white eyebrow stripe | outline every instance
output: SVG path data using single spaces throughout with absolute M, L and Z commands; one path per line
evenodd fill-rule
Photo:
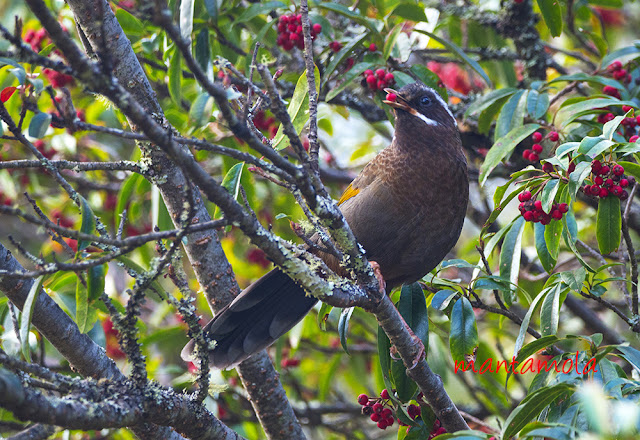
M 447 111 L 450 116 L 452 117 L 454 124 L 457 124 L 457 122 L 453 114 L 448 106 L 444 101 L 438 92 L 434 90 L 433 93 L 433 94 L 436 98 L 442 105 Z

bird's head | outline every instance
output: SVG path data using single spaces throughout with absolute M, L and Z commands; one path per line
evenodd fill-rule
M 382 101 L 395 109 L 396 117 L 398 124 L 404 120 L 411 125 L 417 128 L 424 124 L 429 127 L 456 128 L 457 124 L 455 118 L 442 98 L 436 91 L 420 82 L 416 82 L 403 87 L 398 91 L 388 88 L 384 89 L 387 94 L 387 99 Z

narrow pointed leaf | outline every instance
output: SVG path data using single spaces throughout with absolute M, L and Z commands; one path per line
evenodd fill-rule
M 454 361 L 465 361 L 465 355 L 469 355 L 473 354 L 475 348 L 478 344 L 478 336 L 474 311 L 469 301 L 466 297 L 462 297 L 456 301 L 453 307 L 451 315 L 450 334 L 450 351 Z
M 339 320 L 338 327 L 338 331 L 340 339 L 341 344 L 344 350 L 348 354 L 350 354 L 347 345 L 348 329 L 350 318 L 352 314 L 354 309 L 353 307 L 349 307 L 342 310 Z
M 558 0 L 536 0 L 544 20 L 552 36 L 557 37 L 561 35 L 563 26 L 562 9 Z
M 621 236 L 621 220 L 620 201 L 617 197 L 611 196 L 599 199 L 596 224 L 596 235 L 600 252 L 605 255 L 614 251 L 619 247 Z
M 23 307 L 20 319 L 20 338 L 22 346 L 22 352 L 25 359 L 29 362 L 31 362 L 31 358 L 29 340 L 29 332 L 31 325 L 31 321 L 33 314 L 36 301 L 44 280 L 44 276 L 41 276 L 33 281 Z

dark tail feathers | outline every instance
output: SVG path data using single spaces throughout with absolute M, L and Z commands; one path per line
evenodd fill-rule
M 210 339 L 217 342 L 215 348 L 208 354 L 211 366 L 220 369 L 232 368 L 253 354 L 269 346 L 294 326 L 304 317 L 317 301 L 314 297 L 309 296 L 289 277 L 278 269 L 274 269 L 248 287 L 228 305 L 219 312 L 205 327 Z M 182 351 L 181 356 L 186 361 L 192 360 L 194 341 L 190 341 Z

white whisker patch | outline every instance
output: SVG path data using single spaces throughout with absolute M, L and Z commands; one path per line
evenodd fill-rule
M 446 110 L 452 118 L 455 126 L 456 124 L 457 126 L 457 122 L 453 114 L 446 103 L 444 101 L 439 93 L 434 90 L 433 94 L 439 102 Z
M 414 109 L 411 109 L 410 113 L 414 116 L 418 117 L 420 119 L 426 123 L 426 124 L 432 126 L 436 126 L 440 124 L 438 122 L 434 120 L 429 118 L 423 114 L 419 112 Z

